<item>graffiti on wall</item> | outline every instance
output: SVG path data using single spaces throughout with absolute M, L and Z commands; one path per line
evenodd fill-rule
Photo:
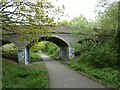
M 22 62 L 23 62 L 24 58 L 25 58 L 25 54 L 24 49 L 18 50 L 19 54 L 18 52 L 19 61 Z

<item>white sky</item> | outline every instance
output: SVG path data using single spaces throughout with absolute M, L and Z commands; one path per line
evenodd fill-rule
M 55 4 L 53 5 L 60 5 L 60 6 L 64 5 L 65 7 L 65 14 L 68 14 L 69 16 L 70 17 L 62 18 L 62 20 L 70 20 L 74 18 L 75 17 L 77 17 L 81 15 L 81 14 L 85 16 L 88 20 L 90 19 L 94 20 L 95 18 L 95 11 L 94 13 L 95 9 L 95 5 L 97 4 L 98 0 L 57 0 L 57 3 L 56 0 L 47 0 L 50 1 L 53 3 Z
M 95 11 L 94 13 L 96 6 L 94 5 L 97 5 L 99 0 L 47 0 L 53 3 L 52 4 L 56 6 L 60 6 L 64 5 L 65 7 L 65 13 L 64 14 L 69 16 L 67 17 L 62 17 L 61 20 L 68 20 L 69 21 L 75 17 L 77 17 L 81 15 L 81 14 L 85 16 L 87 19 L 88 20 L 95 20 L 95 15 L 96 17 Z M 33 2 L 37 0 L 27 0 L 29 1 L 33 1 Z M 111 0 L 109 1 L 113 1 L 115 0 Z M 114 1 L 118 1 L 120 0 L 116 0 Z

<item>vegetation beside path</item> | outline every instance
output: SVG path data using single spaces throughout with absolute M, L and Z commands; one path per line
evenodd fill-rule
M 72 59 L 68 62 L 67 62 L 64 60 L 60 59 L 56 59 L 57 60 L 64 64 L 70 68 L 75 70 L 76 71 L 81 73 L 88 77 L 96 80 L 101 83 L 102 83 L 106 86 L 113 88 L 115 88 L 120 89 L 120 82 L 119 78 L 120 72 L 119 74 L 118 59 L 117 57 L 118 55 L 116 51 L 116 45 L 114 41 L 114 40 L 111 39 L 103 43 L 97 43 L 90 40 L 86 41 L 84 41 L 81 43 L 77 45 L 76 44 L 75 51 L 80 51 L 80 54 L 74 58 Z M 57 54 L 58 53 L 54 54 L 56 56 L 52 56 L 55 60 Z M 51 53 L 47 52 L 47 55 L 54 55 Z M 49 47 L 54 47 L 54 45 L 50 45 Z M 54 51 L 56 50 L 52 50 Z M 54 53 L 56 52 L 52 52 Z
M 37 64 L 33 63 L 26 66 L 24 65 L 18 65 L 18 63 L 13 63 L 13 61 L 9 61 L 5 59 L 1 60 L 3 61 L 2 64 L 2 81 L 3 85 L 2 83 L 3 88 L 48 88 L 48 73 L 44 66 L 43 62 L 35 63 Z
M 83 75 L 87 76 L 87 77 L 92 79 L 101 83 L 109 88 L 117 88 L 119 90 L 120 89 L 119 86 L 120 85 L 119 78 L 119 70 L 112 68 L 108 67 L 110 68 L 100 68 L 102 69 L 98 68 L 95 68 L 91 66 L 90 66 L 87 64 L 82 62 L 80 63 L 76 60 L 79 60 L 80 57 L 75 57 L 75 58 L 70 61 L 71 62 L 61 61 L 59 60 L 61 63 L 74 70 Z
M 2 57 L 5 57 L 3 58 L 2 59 L 2 83 L 3 89 L 8 88 L 39 88 L 44 89 L 42 88 L 47 88 L 49 87 L 48 74 L 48 73 L 40 55 L 38 53 L 31 50 L 30 55 L 31 63 L 30 63 L 27 65 L 23 65 L 16 62 L 17 60 L 17 48 L 13 45 L 15 44 L 7 44 L 2 47 Z

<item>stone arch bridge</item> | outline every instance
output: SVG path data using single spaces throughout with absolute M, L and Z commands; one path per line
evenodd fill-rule
M 81 41 L 82 40 L 89 38 L 93 38 L 93 36 L 91 35 L 77 35 L 73 33 L 72 32 L 72 28 L 67 26 L 60 26 L 56 28 L 54 29 L 56 30 L 52 30 L 50 31 L 51 35 L 49 38 L 45 38 L 44 34 L 39 34 L 39 33 L 35 35 L 36 36 L 38 37 L 39 41 L 39 42 L 43 40 L 49 41 L 55 43 L 58 47 L 59 45 L 60 49 L 59 56 L 64 59 L 67 60 L 68 60 L 74 57 L 75 54 L 73 46 L 77 43 Z M 24 41 L 21 40 L 18 34 L 14 33 L 5 33 L 7 34 L 2 34 L 2 45 L 9 43 L 14 43 L 18 48 L 18 62 L 20 63 L 27 64 L 29 63 L 30 51 L 30 47 L 35 43 L 33 43 L 35 38 L 34 37 L 34 35 L 30 34 L 29 33 L 27 38 L 27 35 L 24 39 Z M 30 36 L 33 38 L 30 41 L 26 39 Z

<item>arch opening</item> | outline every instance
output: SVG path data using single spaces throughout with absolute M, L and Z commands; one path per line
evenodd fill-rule
M 41 37 L 38 41 L 37 43 L 40 42 L 46 41 L 51 42 L 58 46 L 59 48 L 59 57 L 66 60 L 67 59 L 69 59 L 69 44 L 62 39 L 57 37 L 52 37 L 54 36 L 48 38 L 44 37 Z M 26 46 L 29 50 L 35 43 L 34 42 L 36 41 L 33 41 Z
M 8 42 L 9 43 L 5 43 L 1 46 L 2 54 L 2 58 L 4 58 L 8 60 L 12 60 L 13 61 L 18 62 L 18 49 L 14 43 Z
M 40 37 L 38 41 L 39 42 L 45 41 L 49 41 L 55 44 L 59 47 L 69 47 L 69 44 L 60 38 L 56 37 L 52 37 L 54 36 L 48 38 L 44 37 Z M 35 40 L 34 40 L 28 44 L 27 47 L 29 48 L 34 45 Z
M 41 61 L 42 60 L 41 57 L 40 53 L 42 53 L 40 52 L 44 53 L 50 57 L 55 59 L 59 59 L 59 50 L 60 50 L 59 46 L 58 46 L 55 44 L 49 41 L 40 41 L 42 42 L 38 42 L 38 43 L 33 45 L 32 47 L 31 45 L 30 52 L 30 60 L 28 61 L 32 62 Z M 37 57 L 34 57 L 35 56 Z

